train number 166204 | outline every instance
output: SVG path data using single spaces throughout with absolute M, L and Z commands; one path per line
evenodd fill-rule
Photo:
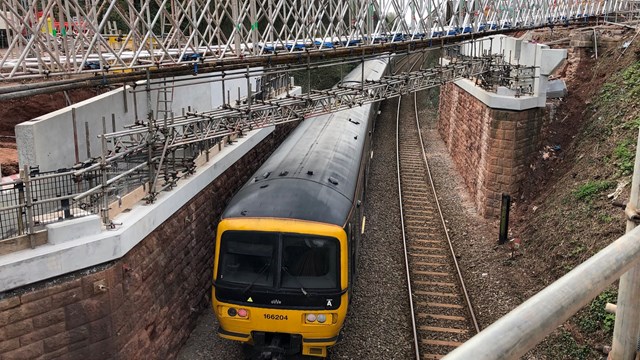
M 264 318 L 270 320 L 288 320 L 288 319 L 287 315 L 268 314 L 267 314 L 264 314 Z

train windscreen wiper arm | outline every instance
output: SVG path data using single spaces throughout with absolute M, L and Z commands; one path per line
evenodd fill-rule
M 243 294 L 247 294 L 245 293 L 250 290 L 252 287 L 264 273 L 266 270 L 270 268 L 271 264 L 271 262 L 267 262 L 258 272 L 258 273 L 254 279 L 243 289 Z
M 286 266 L 282 266 L 281 269 L 288 275 L 295 280 L 300 287 L 301 292 L 306 296 L 309 296 L 309 294 L 304 288 L 304 287 L 298 278 L 294 275 L 289 272 L 287 267 Z

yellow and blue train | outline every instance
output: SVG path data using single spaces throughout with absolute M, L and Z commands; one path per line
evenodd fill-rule
M 362 205 L 374 122 L 379 104 L 375 103 L 304 120 L 289 136 L 233 198 L 223 213 L 217 229 L 212 298 L 213 308 L 220 324 L 218 335 L 224 338 L 243 342 L 251 348 L 250 358 L 280 359 L 293 354 L 326 357 L 328 347 L 336 343 L 345 319 L 354 283 L 363 212 Z M 387 73 L 387 60 L 374 59 L 360 64 L 343 79 L 343 84 L 360 83 L 361 76 L 376 81 Z

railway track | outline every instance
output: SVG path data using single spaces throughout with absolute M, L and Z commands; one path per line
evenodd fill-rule
M 407 276 L 413 325 L 413 330 L 416 359 L 439 359 L 477 333 L 479 329 L 455 256 L 437 198 L 422 140 L 420 135 L 415 93 L 403 96 L 398 102 L 396 137 L 399 193 Z M 409 66 L 409 60 L 403 66 Z

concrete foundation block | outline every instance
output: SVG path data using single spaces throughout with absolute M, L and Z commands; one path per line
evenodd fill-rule
M 567 49 L 542 49 L 540 69 L 540 74 L 547 76 L 553 73 L 554 70 L 566 59 L 567 55 Z
M 552 80 L 548 81 L 547 86 L 546 94 L 547 98 L 561 98 L 567 96 L 567 88 L 564 80 L 560 79 L 555 79 L 557 80 Z

